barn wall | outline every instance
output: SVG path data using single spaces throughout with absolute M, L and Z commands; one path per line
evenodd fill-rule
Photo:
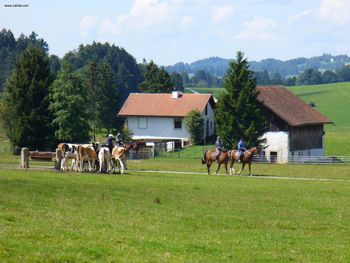
M 269 109 L 265 109 L 265 116 L 267 123 L 268 130 L 271 132 L 288 131 L 288 127 L 284 121 L 279 117 L 271 111 Z
M 311 125 L 307 126 L 295 127 L 291 127 L 289 128 L 290 134 L 290 151 L 308 151 L 314 149 L 323 149 L 323 125 Z

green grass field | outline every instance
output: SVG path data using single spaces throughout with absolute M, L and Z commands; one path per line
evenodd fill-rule
M 250 177 L 235 177 L 182 174 L 150 173 L 135 171 L 125 175 L 112 175 L 0 170 L 0 262 L 275 262 L 350 262 L 350 211 L 347 207 L 350 200 L 350 169 L 339 166 L 325 169 L 321 166 L 262 165 L 254 168 L 259 174 L 289 176 L 307 175 L 316 177 L 343 178 L 347 181 L 309 181 L 265 179 Z M 171 169 L 184 170 L 190 168 L 201 171 L 195 160 L 157 160 L 129 162 L 129 169 Z M 303 168 L 308 170 L 302 173 Z
M 326 132 L 325 141 L 325 155 L 350 155 L 350 119 L 349 115 L 350 109 L 350 82 L 346 82 L 340 83 L 318 85 L 289 87 L 289 90 L 302 99 L 307 103 L 314 102 L 317 110 L 325 115 L 335 123 L 335 125 L 326 125 L 325 128 Z M 216 97 L 225 90 L 221 88 L 210 89 L 212 88 L 195 88 L 193 89 L 201 93 L 211 93 Z

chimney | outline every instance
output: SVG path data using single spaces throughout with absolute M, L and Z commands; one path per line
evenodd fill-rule
M 172 91 L 172 99 L 176 99 L 181 97 L 182 95 L 183 94 L 179 91 Z

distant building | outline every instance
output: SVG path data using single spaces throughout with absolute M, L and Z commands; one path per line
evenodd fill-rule
M 269 86 L 262 86 L 257 88 L 259 92 L 258 99 L 264 106 L 269 130 L 264 136 L 267 139 L 265 153 L 267 159 L 272 162 L 288 162 L 288 157 L 307 156 L 323 156 L 324 152 L 324 124 L 329 124 L 333 122 L 312 107 L 283 87 Z
M 200 112 L 204 120 L 204 137 L 214 134 L 214 111 L 215 103 L 211 94 L 185 94 L 175 91 L 170 94 L 158 93 L 134 93 L 130 94 L 120 111 L 118 115 L 126 118 L 126 122 L 129 129 L 133 130 L 133 140 L 150 143 L 165 142 L 175 142 L 177 147 L 182 147 L 189 144 L 190 136 L 184 125 L 184 118 L 190 111 L 195 109 Z

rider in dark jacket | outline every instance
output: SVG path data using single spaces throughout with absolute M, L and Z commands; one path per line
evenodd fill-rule
M 122 137 L 120 132 L 118 132 L 116 136 L 116 146 L 122 146 L 123 142 L 122 141 Z
M 114 149 L 113 140 L 113 135 L 111 134 L 109 134 L 107 138 L 106 144 L 109 149 L 110 153 L 112 153 L 113 147 Z

